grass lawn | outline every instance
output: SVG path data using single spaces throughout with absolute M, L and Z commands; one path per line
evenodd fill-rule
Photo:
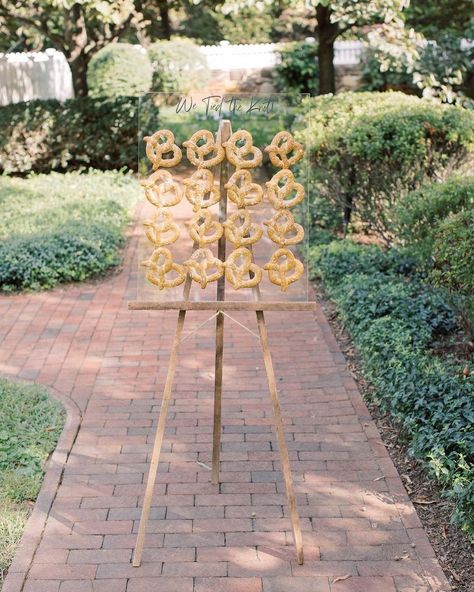
M 4 576 L 13 557 L 34 501 L 38 494 L 43 476 L 44 464 L 55 447 L 64 424 L 65 413 L 60 403 L 49 398 L 46 389 L 33 385 L 19 384 L 0 378 L 0 568 L 0 588 L 2 587 Z
M 104 272 L 120 262 L 120 249 L 124 242 L 123 233 L 130 220 L 129 209 L 141 196 L 140 187 L 133 176 L 117 172 L 91 171 L 83 174 L 76 173 L 39 175 L 22 178 L 0 176 L 0 291 L 36 290 L 53 287 L 59 283 L 82 280 Z

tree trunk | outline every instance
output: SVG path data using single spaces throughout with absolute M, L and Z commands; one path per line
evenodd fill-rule
M 159 10 L 161 22 L 161 26 L 163 38 L 169 40 L 171 36 L 171 28 L 169 16 L 169 9 L 167 0 L 159 0 Z
M 317 21 L 318 53 L 319 75 L 319 94 L 335 93 L 335 79 L 334 56 L 334 43 L 338 33 L 338 25 L 330 22 L 331 12 L 330 7 L 318 4 L 316 11 Z
M 72 71 L 73 85 L 76 96 L 86 96 L 88 91 L 87 82 L 87 67 L 88 59 L 85 52 L 85 48 L 88 40 L 85 19 L 82 5 L 75 2 L 70 10 L 65 10 L 65 36 L 67 44 L 67 59 Z
M 87 77 L 87 67 L 88 61 L 86 56 L 84 52 L 80 52 L 75 59 L 68 59 L 72 74 L 72 78 L 75 95 L 77 97 L 83 96 L 87 96 L 88 92 Z

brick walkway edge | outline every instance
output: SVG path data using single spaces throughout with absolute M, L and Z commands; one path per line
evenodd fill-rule
M 2 592 L 393 592 L 448 592 L 450 588 L 417 517 L 322 312 L 266 314 L 302 524 L 306 562 L 301 566 L 296 564 L 261 351 L 257 340 L 226 319 L 221 484 L 218 488 L 209 483 L 212 431 L 214 323 L 183 342 L 142 565 L 137 569 L 130 565 L 144 491 L 144 485 L 177 313 L 128 312 L 127 301 L 135 297 L 137 236 L 130 238 L 122 272 L 97 285 L 87 284 L 32 296 L 0 298 L 0 374 L 45 384 L 68 403 L 69 423 L 50 465 L 40 497 Z M 206 318 L 205 314 L 188 312 L 185 330 L 192 331 Z M 255 315 L 236 312 L 237 319 L 256 330 Z

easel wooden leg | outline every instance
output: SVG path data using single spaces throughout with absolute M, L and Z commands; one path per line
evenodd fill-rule
M 268 336 L 265 323 L 263 311 L 257 311 L 256 314 L 268 383 L 273 408 L 274 420 L 278 443 L 283 476 L 288 500 L 294 542 L 296 549 L 298 563 L 303 564 L 304 559 L 302 538 L 298 511 L 289 461 L 288 451 L 286 443 L 284 429 L 273 366 L 268 340 Z
M 213 441 L 212 458 L 212 475 L 211 480 L 214 485 L 219 485 L 219 479 L 220 446 L 221 438 L 221 417 L 222 395 L 223 358 L 224 328 L 224 316 L 222 312 L 219 312 L 216 318 L 216 342 L 215 365 L 215 380 L 214 403 Z
M 162 400 L 159 418 L 148 476 L 139 526 L 133 559 L 133 567 L 140 567 L 146 531 L 152 500 L 154 487 L 158 468 L 163 439 L 175 372 L 179 347 L 186 314 L 186 310 L 180 310 L 178 317 L 175 335 L 170 356 L 167 376 Z

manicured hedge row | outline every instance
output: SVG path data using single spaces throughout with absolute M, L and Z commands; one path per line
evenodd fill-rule
M 474 112 L 462 108 L 439 104 L 400 93 L 342 93 L 336 96 L 326 95 L 309 99 L 311 114 L 307 122 L 308 102 L 304 102 L 294 127 L 304 129 L 296 135 L 304 141 L 312 166 L 311 198 L 316 223 L 339 229 L 350 221 L 356 228 L 370 229 L 390 241 L 392 232 L 389 208 L 406 194 L 428 180 L 445 178 L 454 170 L 472 161 L 474 154 Z
M 0 107 L 0 172 L 11 174 L 25 174 L 32 171 L 37 172 L 63 171 L 91 167 L 102 170 L 118 169 L 125 167 L 133 170 L 137 170 L 137 151 L 138 99 L 130 97 L 118 97 L 113 100 L 94 99 L 86 97 L 74 99 L 61 103 L 55 100 L 26 102 Z M 153 110 L 149 117 L 157 118 L 157 111 Z
M 0 177 L 0 206 L 2 210 L 0 221 L 0 291 L 33 290 L 53 287 L 59 283 L 82 280 L 104 272 L 120 262 L 120 248 L 124 243 L 123 232 L 129 220 L 128 209 L 141 195 L 137 182 L 133 177 L 114 172 L 96 172 L 85 174 L 78 173 L 39 175 L 28 179 Z
M 411 452 L 423 462 L 444 487 L 448 496 L 454 499 L 456 508 L 454 517 L 464 530 L 474 539 L 474 436 L 472 429 L 474 422 L 474 375 L 464 376 L 462 370 L 432 355 L 428 346 L 435 336 L 453 331 L 455 324 L 455 316 L 440 292 L 430 289 L 416 269 L 416 261 L 394 250 L 385 253 L 377 247 L 366 247 L 347 241 L 338 241 L 328 245 L 311 247 L 310 260 L 314 274 L 320 278 L 328 294 L 336 303 L 343 323 L 350 333 L 361 357 L 363 374 L 375 388 L 375 396 L 381 407 L 391 413 L 409 439 Z

